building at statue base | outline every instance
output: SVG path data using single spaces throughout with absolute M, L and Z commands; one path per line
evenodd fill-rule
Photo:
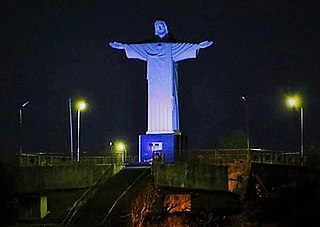
M 187 137 L 179 133 L 168 133 L 164 134 L 145 134 L 139 135 L 139 162 L 144 163 L 149 163 L 155 160 L 164 162 L 168 163 L 172 162 L 176 159 L 175 154 L 182 152 L 187 149 Z

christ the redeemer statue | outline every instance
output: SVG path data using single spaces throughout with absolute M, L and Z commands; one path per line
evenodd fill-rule
M 212 45 L 213 41 L 204 41 L 200 43 L 175 42 L 169 39 L 169 32 L 165 21 L 160 20 L 156 20 L 154 24 L 156 40 L 152 42 L 133 44 L 125 44 L 117 42 L 109 42 L 110 46 L 116 49 L 124 49 L 128 59 L 139 59 L 147 62 L 148 99 L 148 121 L 146 134 L 162 134 L 175 133 L 180 131 L 179 124 L 178 90 L 178 82 L 177 63 L 182 60 L 196 58 L 200 49 L 206 48 Z

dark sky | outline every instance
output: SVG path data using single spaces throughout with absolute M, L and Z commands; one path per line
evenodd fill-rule
M 215 45 L 201 51 L 197 59 L 182 61 L 179 65 L 179 88 L 181 131 L 189 137 L 189 148 L 217 148 L 220 138 L 238 130 L 246 130 L 245 102 L 240 97 L 245 94 L 248 102 L 250 137 L 254 147 L 278 150 L 299 150 L 300 122 L 298 111 L 288 110 L 284 105 L 284 96 L 297 92 L 302 95 L 305 114 L 305 144 L 307 148 L 320 142 L 319 66 L 320 34 L 319 19 L 320 3 L 299 0 L 283 1 L 211 1 L 199 1 L 109 0 L 68 1 L 30 0 L 3 0 L 0 4 L 0 25 L 1 29 L 0 46 L 1 109 L 0 118 L 1 154 L 14 154 L 18 151 L 19 137 L 19 107 L 26 101 L 31 101 L 23 110 L 23 127 L 24 149 L 29 152 L 69 152 L 69 128 L 68 97 L 74 99 L 82 97 L 88 102 L 88 108 L 81 116 L 82 150 L 93 154 L 105 149 L 109 141 L 120 139 L 127 141 L 129 152 L 137 152 L 138 135 L 146 132 L 146 65 L 142 61 L 126 59 L 125 52 L 109 48 L 108 41 L 136 42 L 153 38 L 153 22 L 159 17 L 168 20 L 170 31 L 174 38 L 190 42 L 200 42 L 204 40 L 213 40 Z

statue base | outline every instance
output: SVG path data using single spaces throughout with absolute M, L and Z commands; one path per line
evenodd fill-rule
M 162 161 L 166 163 L 171 163 L 175 161 L 175 154 L 180 153 L 187 149 L 187 140 L 186 136 L 179 133 L 172 133 L 168 134 L 143 134 L 139 135 L 139 163 L 152 163 L 156 157 L 158 161 Z

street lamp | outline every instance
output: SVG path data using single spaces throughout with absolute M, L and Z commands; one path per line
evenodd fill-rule
M 85 109 L 86 107 L 86 103 L 83 101 L 79 101 L 77 105 L 78 109 L 77 107 L 78 117 L 78 130 L 77 143 L 78 141 L 77 146 L 77 160 L 79 163 L 80 159 L 80 115 L 81 111 Z
M 301 101 L 300 97 L 297 96 L 287 97 L 287 105 L 291 108 L 299 108 L 300 110 L 300 157 L 302 161 L 302 165 L 304 162 L 304 115 L 303 117 L 304 111 L 301 102 Z
M 127 153 L 126 146 L 123 142 L 122 142 L 117 142 L 115 145 L 115 147 L 117 151 L 124 152 L 124 163 L 126 160 Z
M 22 142 L 23 144 L 22 140 L 23 142 L 22 135 L 22 119 L 23 121 L 22 114 L 22 109 L 29 104 L 30 101 L 28 101 L 24 103 L 20 106 L 19 111 L 19 121 L 20 137 L 20 147 L 19 152 L 21 155 L 22 151 Z
M 114 150 L 112 149 L 113 147 L 113 142 L 111 140 L 109 143 L 109 149 L 110 153 Z
M 244 102 L 245 102 L 246 110 L 246 133 L 247 149 L 249 153 L 250 150 L 250 143 L 249 128 L 249 115 L 248 108 L 248 104 L 247 100 L 245 96 L 243 96 L 241 97 Z

